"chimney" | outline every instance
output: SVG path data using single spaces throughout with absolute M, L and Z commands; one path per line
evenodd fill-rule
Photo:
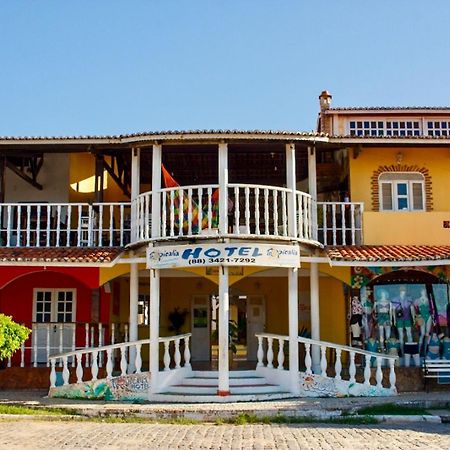
M 327 114 L 327 112 L 330 108 L 331 104 L 332 96 L 327 90 L 323 90 L 319 96 L 320 106 L 320 110 L 318 124 L 318 131 L 323 133 L 332 134 L 332 125 L 331 123 L 332 119 L 331 115 Z
M 327 90 L 323 90 L 325 91 L 322 91 L 319 97 L 320 103 L 320 111 L 322 112 L 329 109 L 331 105 L 332 96 Z

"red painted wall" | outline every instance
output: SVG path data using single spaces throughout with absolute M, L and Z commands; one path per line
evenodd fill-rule
M 95 267 L 62 267 L 16 266 L 0 266 L 0 289 L 4 287 L 5 285 L 18 277 L 28 274 L 48 272 L 68 275 L 79 280 L 88 287 L 92 289 L 99 287 L 99 268 Z
M 98 268 L 55 268 L 17 267 L 0 267 L 0 312 L 12 316 L 15 321 L 26 325 L 31 329 L 33 318 L 33 292 L 34 288 L 53 289 L 76 289 L 76 312 L 75 321 L 79 323 L 92 322 L 92 289 L 98 289 L 98 283 L 99 277 Z M 99 318 L 102 323 L 109 323 L 110 294 L 104 292 L 104 288 L 100 288 Z M 84 325 L 76 327 L 76 346 L 85 346 L 85 332 Z M 18 351 L 13 359 L 13 365 L 20 364 Z M 27 354 L 25 363 L 29 363 L 31 354 Z M 31 346 L 31 337 L 24 345 Z

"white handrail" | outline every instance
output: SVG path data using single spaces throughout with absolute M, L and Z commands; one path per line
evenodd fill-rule
M 377 357 L 381 356 L 385 359 L 391 359 L 395 361 L 398 357 L 393 355 L 377 353 L 378 352 L 372 352 L 365 350 L 349 346 L 333 343 L 325 341 L 319 341 L 307 338 L 302 337 L 298 336 L 298 342 L 305 343 L 309 343 L 313 345 L 323 345 L 337 350 L 338 349 L 342 351 L 346 351 L 350 352 L 350 351 L 367 356 L 372 357 Z
M 74 367 L 76 359 L 76 368 L 75 372 L 77 379 L 77 383 L 83 382 L 84 369 L 82 360 L 84 354 L 85 362 L 85 367 L 90 365 L 91 369 L 91 380 L 97 380 L 98 370 L 101 365 L 103 352 L 106 352 L 106 379 L 112 378 L 113 374 L 115 354 L 115 350 L 119 350 L 120 369 L 122 377 L 128 373 L 141 373 L 142 365 L 142 357 L 141 353 L 143 345 L 150 345 L 150 338 L 136 341 L 105 345 L 62 353 L 49 357 L 51 369 L 50 374 L 50 385 L 53 389 L 56 385 L 56 363 L 58 359 L 62 360 L 62 368 L 63 384 L 68 385 L 70 376 L 69 365 L 71 357 Z M 164 371 L 176 370 L 181 368 L 182 358 L 184 361 L 184 367 L 190 368 L 190 356 L 189 341 L 192 333 L 188 333 L 177 336 L 159 337 L 159 343 L 164 343 Z M 184 340 L 185 348 L 182 356 L 180 349 L 180 342 Z M 173 360 L 170 354 L 170 344 L 174 343 Z M 129 360 L 132 354 L 134 361 Z M 174 364 L 175 368 L 171 369 Z
M 371 383 L 372 374 L 371 365 L 375 363 L 375 379 L 377 388 L 382 388 L 383 375 L 382 370 L 382 361 L 387 360 L 389 367 L 389 381 L 391 392 L 396 392 L 396 386 L 395 361 L 399 358 L 396 356 L 383 354 L 355 348 L 353 347 L 297 336 L 297 342 L 305 346 L 304 365 L 306 374 L 313 374 L 313 359 L 315 366 L 315 372 L 319 371 L 322 377 L 331 378 L 328 374 L 327 350 L 331 349 L 335 350 L 336 358 L 334 364 L 334 378 L 337 380 L 342 380 L 342 360 L 341 356 L 344 351 L 349 353 L 349 361 L 348 374 L 350 383 L 356 383 L 356 367 L 355 356 L 360 355 L 365 358 L 364 369 L 364 385 L 368 387 Z M 274 370 L 284 370 L 284 343 L 289 340 L 289 336 L 267 333 L 258 333 L 256 336 L 258 340 L 257 361 L 257 367 Z M 278 341 L 278 355 L 276 359 L 277 367 L 274 367 L 274 343 Z M 263 340 L 267 340 L 266 353 L 264 350 L 264 345 Z
M 265 185 L 257 184 L 229 183 L 228 186 L 229 188 L 240 187 L 247 187 L 253 189 L 257 188 L 260 189 L 267 189 L 281 191 L 288 192 L 292 192 L 292 190 L 288 188 L 284 187 Z
M 363 222 L 364 203 L 360 202 L 317 202 L 318 231 L 320 235 L 319 240 L 325 245 L 361 245 L 363 242 Z
M 0 217 L 4 217 L 0 231 L 5 247 L 56 247 L 87 246 L 106 247 L 123 246 L 128 243 L 130 228 L 125 225 L 125 210 L 131 207 L 131 202 L 97 202 L 92 204 L 79 202 L 71 203 L 49 203 L 14 202 L 0 204 Z
M 168 192 L 178 190 L 184 190 L 193 189 L 204 188 L 202 189 L 211 188 L 216 189 L 220 186 L 217 184 L 205 184 L 203 185 L 196 185 L 178 186 L 166 188 L 162 188 L 161 187 L 160 192 Z M 146 193 L 151 193 L 151 191 L 150 191 Z

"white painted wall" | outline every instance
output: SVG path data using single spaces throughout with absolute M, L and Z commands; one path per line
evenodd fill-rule
M 39 174 L 37 180 L 43 187 L 42 191 L 36 189 L 7 168 L 5 171 L 5 202 L 36 202 L 40 201 L 45 202 L 69 202 L 69 154 L 44 154 L 44 162 Z

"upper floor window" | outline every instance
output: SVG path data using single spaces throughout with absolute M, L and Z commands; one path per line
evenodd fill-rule
M 419 121 L 409 120 L 363 120 L 359 121 L 349 121 L 349 134 L 352 136 L 419 136 L 422 134 L 421 129 L 421 125 Z
M 428 135 L 430 136 L 434 136 L 438 137 L 443 136 L 450 136 L 450 121 L 428 121 L 427 124 Z
M 379 175 L 380 211 L 421 211 L 425 210 L 424 199 L 424 191 L 425 182 L 423 174 L 416 172 L 384 172 Z

